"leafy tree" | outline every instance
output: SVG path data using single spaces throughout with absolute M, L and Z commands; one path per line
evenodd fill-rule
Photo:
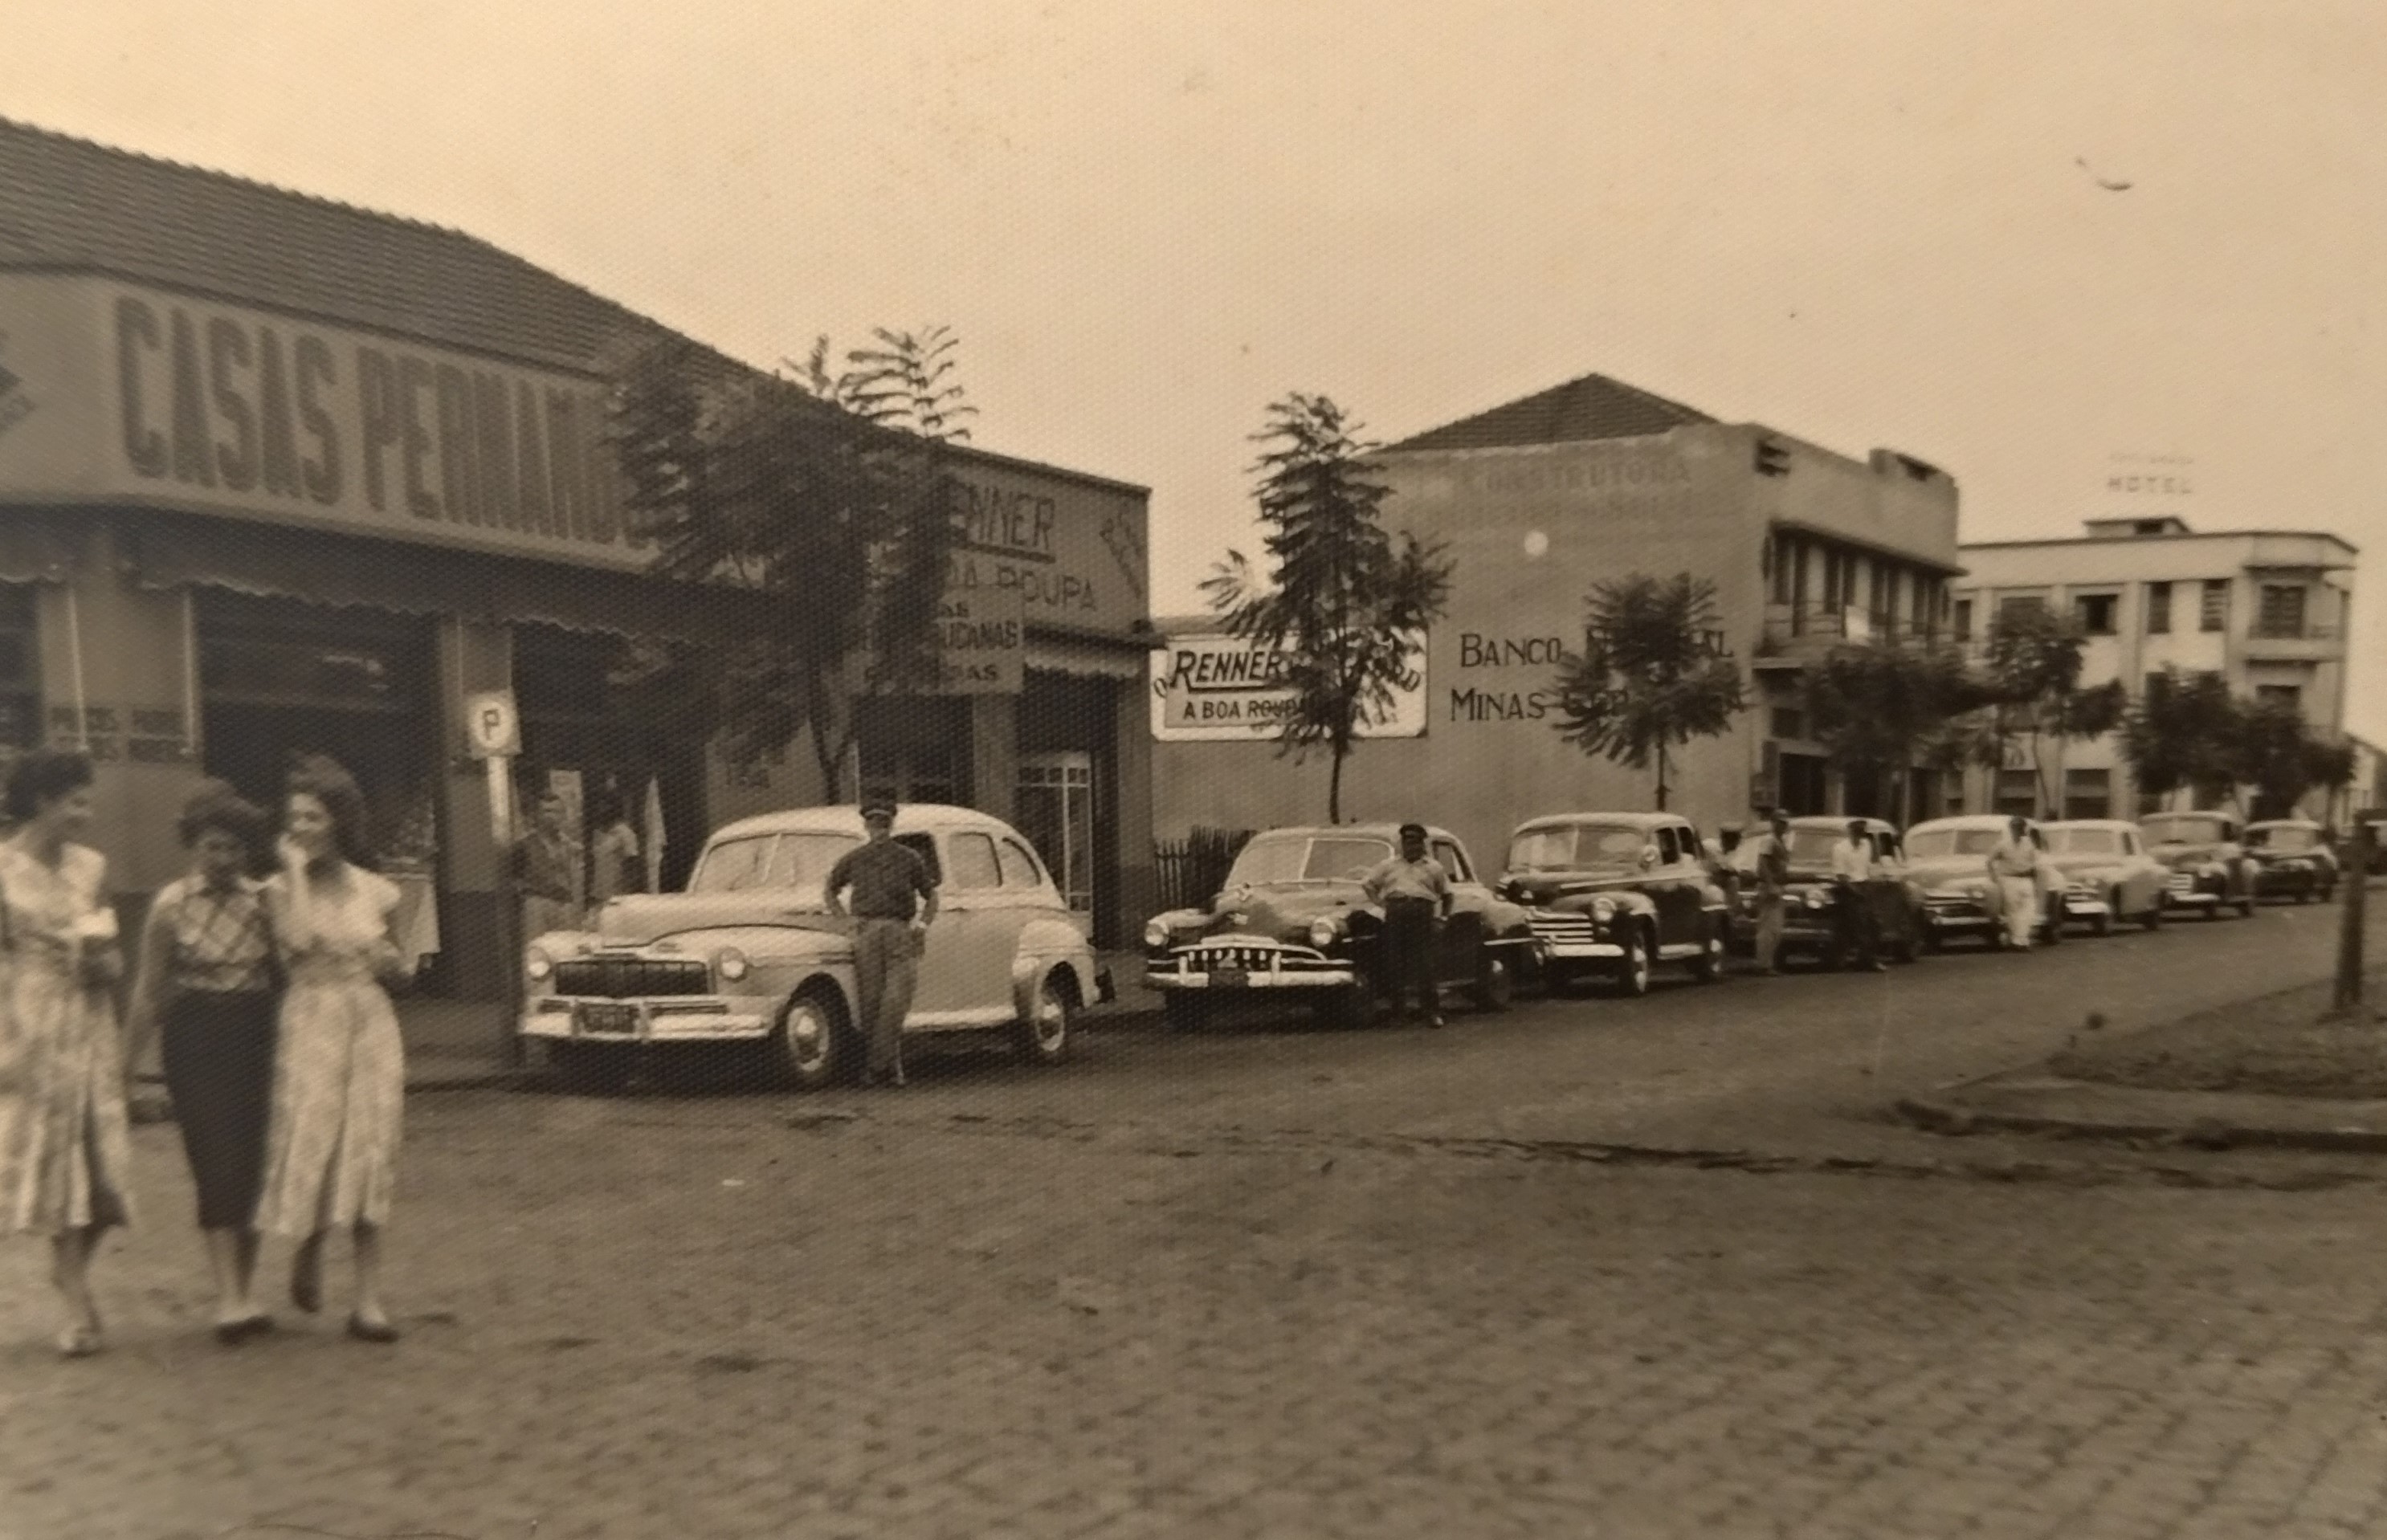
M 2122 725 L 2120 748 L 2141 792 L 2163 798 L 2187 787 L 2212 802 L 2225 799 L 2239 779 L 2246 708 L 2231 695 L 2220 674 L 2200 673 L 2186 676 L 2169 669 L 2151 682 L 2146 695 L 2128 711 Z
M 1422 542 L 1405 530 L 1396 537 L 1381 524 L 1390 488 L 1373 478 L 1363 461 L 1377 447 L 1359 438 L 1359 427 L 1329 398 L 1294 393 L 1272 404 L 1255 441 L 1264 447 L 1253 469 L 1269 572 L 1232 549 L 1201 586 L 1232 634 L 1279 656 L 1279 682 L 1290 689 L 1293 701 L 1279 728 L 1280 751 L 1300 756 L 1321 747 L 1331 758 L 1327 815 L 1340 822 L 1343 771 L 1364 722 L 1390 711 L 1396 688 L 1415 688 L 1412 642 L 1446 607 L 1453 570 L 1439 543 Z
M 2077 628 L 2041 605 L 2026 605 L 2001 614 L 1990 628 L 1986 670 L 1996 703 L 1989 708 L 1989 738 L 1981 746 L 1995 755 L 1990 767 L 2002 768 L 2016 739 L 2022 741 L 2036 781 L 2041 808 L 2060 805 L 2050 782 L 2048 747 L 2100 736 L 2122 726 L 2129 700 L 2119 680 L 2084 689 L 2080 688 L 2083 636 Z
M 840 801 L 862 698 L 918 689 L 936 676 L 935 623 L 961 510 L 950 449 L 966 439 L 970 409 L 954 380 L 955 338 L 941 325 L 918 334 L 876 331 L 877 347 L 850 352 L 836 372 L 824 337 L 802 368 L 768 376 L 743 370 L 690 343 L 674 339 L 645 347 L 621 370 L 613 405 L 612 437 L 629 487 L 626 507 L 657 549 L 654 570 L 668 578 L 780 597 L 772 625 L 715 649 L 677 648 L 649 660 L 650 693 L 703 702 L 701 716 L 743 758 L 782 749 L 809 729 L 827 800 Z
M 2262 701 L 2242 709 L 2234 744 L 2235 780 L 2254 789 L 2256 815 L 2291 816 L 2306 793 L 2318 788 L 2333 790 L 2352 777 L 2355 758 L 2349 746 L 2316 738 L 2297 704 Z
M 1835 648 L 1805 672 L 1804 696 L 1809 733 L 1824 745 L 1828 761 L 1847 777 L 1888 777 L 1893 792 L 1889 815 L 1894 822 L 1908 822 L 1906 769 L 1920 760 L 1937 764 L 1967 757 L 1967 743 L 1954 726 L 1968 713 L 1990 704 L 1991 691 L 1967 670 L 1961 651 L 1952 648 L 1870 643 Z
M 1582 751 L 1637 770 L 1656 768 L 1656 806 L 1666 810 L 1672 751 L 1697 738 L 1721 735 L 1748 702 L 1740 668 L 1713 644 L 1720 630 L 1713 583 L 1684 574 L 1664 581 L 1641 574 L 1598 585 L 1587 597 L 1585 650 L 1563 657 L 1554 685 L 1558 706 L 1555 729 Z

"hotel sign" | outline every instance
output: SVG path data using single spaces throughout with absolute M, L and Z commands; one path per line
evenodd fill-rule
M 1292 705 L 1292 694 L 1282 683 L 1283 656 L 1235 637 L 1216 634 L 1173 637 L 1166 650 L 1151 654 L 1151 719 L 1154 737 L 1160 741 L 1250 741 L 1274 739 Z M 1423 734 L 1426 720 L 1425 652 L 1422 637 L 1411 646 L 1411 686 L 1395 690 L 1391 710 L 1380 719 L 1363 720 L 1358 734 L 1362 738 L 1413 738 Z

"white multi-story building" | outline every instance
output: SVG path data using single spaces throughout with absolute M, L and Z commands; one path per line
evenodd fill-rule
M 2120 679 L 2135 701 L 2169 668 L 2183 675 L 2217 672 L 2241 698 L 2296 702 L 2317 736 L 2334 742 L 2343 737 L 2355 548 L 2332 534 L 2286 531 L 2194 532 L 2177 516 L 2087 520 L 2085 537 L 1967 544 L 1960 551 L 1968 573 L 1952 590 L 1954 630 L 1961 640 L 1985 637 L 2000 614 L 2016 606 L 2040 604 L 2071 619 L 2085 636 L 2083 688 Z M 2039 769 L 2017 767 L 1970 776 L 1964 798 L 1970 808 L 2070 817 L 2131 816 L 2153 806 L 2139 794 L 2115 737 L 2048 745 L 2044 792 Z M 2336 811 L 2328 793 L 2316 791 L 2304 809 L 2324 818 Z

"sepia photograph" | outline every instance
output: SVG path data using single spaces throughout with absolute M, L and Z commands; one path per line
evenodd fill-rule
M 489 0 L 13 0 L 0 25 L 0 1540 L 2372 1540 L 2387 1532 L 2387 936 L 2386 615 L 2361 578 L 2387 527 L 2387 11 L 2362 0 L 1503 4 Z

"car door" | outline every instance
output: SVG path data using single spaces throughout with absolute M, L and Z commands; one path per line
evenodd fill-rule
M 1002 900 L 1000 867 L 991 835 L 982 829 L 946 830 L 941 841 L 939 908 L 920 963 L 910 1021 L 920 1026 L 953 1026 L 1009 1013 L 1008 951 L 994 956 L 1000 940 Z
M 1431 843 L 1431 852 L 1443 867 L 1452 885 L 1452 904 L 1449 921 L 1443 927 L 1437 951 L 1437 978 L 1444 981 L 1471 981 L 1476 976 L 1489 892 L 1478 880 L 1463 850 L 1452 836 L 1437 836 Z
M 1658 909 L 1659 942 L 1662 956 L 1670 949 L 1696 948 L 1700 944 L 1705 876 L 1699 861 L 1699 849 L 1696 834 L 1688 826 L 1661 825 L 1652 831 L 1659 857 L 1646 888 Z

